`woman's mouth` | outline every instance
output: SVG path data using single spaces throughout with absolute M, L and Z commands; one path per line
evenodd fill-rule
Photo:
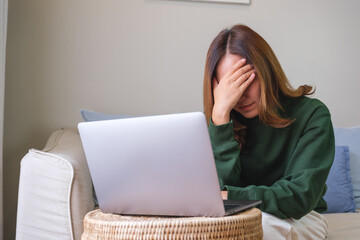
M 242 110 L 246 110 L 250 108 L 253 104 L 254 103 L 249 103 L 251 104 L 247 104 L 239 106 L 239 109 Z

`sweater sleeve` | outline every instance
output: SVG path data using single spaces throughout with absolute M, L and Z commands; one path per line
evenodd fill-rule
M 226 186 L 229 199 L 247 199 L 252 200 L 261 199 L 263 203 L 259 208 L 263 211 L 272 214 L 281 218 L 293 218 L 298 219 L 315 209 L 318 205 L 319 201 L 324 201 L 322 198 L 326 190 L 325 183 L 333 161 L 335 148 L 334 141 L 334 134 L 329 112 L 325 105 L 321 105 L 314 110 L 307 122 L 305 126 L 302 134 L 291 157 L 287 162 L 285 173 L 283 177 L 270 186 L 260 186 L 250 185 L 246 187 Z M 234 156 L 234 166 L 236 161 Z M 326 204 L 324 203 L 324 207 L 326 210 Z
M 240 175 L 241 171 L 240 156 L 240 149 L 238 144 L 234 137 L 233 124 L 232 120 L 229 123 L 217 126 L 213 124 L 212 120 L 210 118 L 209 132 L 213 150 L 217 172 L 221 189 L 223 189 L 225 185 L 231 183 L 236 185 L 240 184 Z

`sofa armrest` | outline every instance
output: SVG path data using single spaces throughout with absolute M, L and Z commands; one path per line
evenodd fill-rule
M 18 207 L 16 237 L 18 239 L 80 239 L 83 231 L 83 219 L 86 213 L 94 209 L 94 204 L 92 196 L 92 184 L 87 164 L 78 132 L 74 129 L 61 129 L 52 133 L 43 151 L 32 149 L 25 155 L 21 162 L 18 203 Z

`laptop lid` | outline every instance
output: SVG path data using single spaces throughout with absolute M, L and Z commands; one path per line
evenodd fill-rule
M 125 214 L 184 216 L 224 216 L 225 212 L 222 199 L 205 116 L 203 113 L 197 112 L 123 119 L 80 123 L 78 126 L 80 134 L 100 208 L 103 212 Z

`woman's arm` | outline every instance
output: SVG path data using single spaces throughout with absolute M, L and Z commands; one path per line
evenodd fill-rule
M 245 187 L 235 187 L 239 184 L 226 185 L 226 174 L 224 174 L 227 170 L 222 167 L 219 172 L 223 172 L 221 176 L 225 179 L 224 183 L 227 190 L 229 199 L 242 199 L 257 200 L 261 199 L 263 203 L 260 207 L 262 211 L 272 214 L 281 218 L 293 218 L 298 219 L 314 209 L 326 211 L 326 204 L 322 198 L 326 190 L 325 183 L 334 158 L 334 140 L 333 129 L 328 109 L 323 104 L 314 110 L 305 127 L 303 134 L 299 140 L 294 152 L 289 160 L 283 177 L 270 186 L 258 186 L 252 185 Z M 235 157 L 227 161 L 235 162 Z M 233 150 L 233 155 L 238 154 Z M 234 164 L 235 167 L 240 164 Z
M 240 158 L 240 150 L 238 142 L 234 139 L 233 122 L 231 121 L 222 125 L 217 126 L 212 123 L 212 120 L 210 120 L 209 129 L 210 137 L 212 145 L 215 161 L 219 179 L 220 187 L 222 188 L 226 185 L 231 183 L 236 185 L 240 184 L 240 175 L 241 171 Z
M 209 127 L 210 135 L 214 154 L 216 161 L 216 165 L 219 175 L 220 186 L 229 183 L 236 183 L 239 181 L 240 173 L 240 160 L 239 162 L 240 150 L 238 144 L 234 137 L 233 124 L 230 120 L 230 111 L 234 108 L 245 91 L 255 78 L 255 70 L 251 64 L 245 65 L 246 59 L 244 58 L 237 61 L 234 65 L 230 67 L 229 62 L 235 61 L 236 57 L 225 57 L 220 62 L 218 66 L 216 75 L 212 80 L 212 84 L 214 101 L 214 105 L 212 111 L 212 116 L 210 120 Z M 223 61 L 227 62 L 224 65 Z

